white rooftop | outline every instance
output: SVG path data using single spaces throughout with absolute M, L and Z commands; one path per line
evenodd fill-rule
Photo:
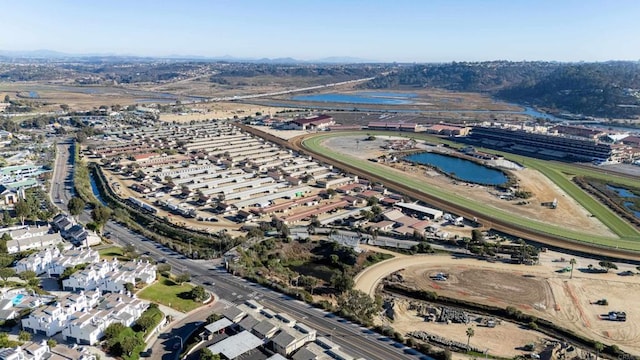
M 267 360 L 287 360 L 286 358 L 279 354 L 276 354 L 266 359 Z
M 233 359 L 262 345 L 263 344 L 262 340 L 247 331 L 243 331 L 235 335 L 227 338 L 207 348 L 214 354 L 221 354 L 229 359 Z
M 233 324 L 233 322 L 232 322 L 226 318 L 222 318 L 222 319 L 216 321 L 212 323 L 205 326 L 205 329 L 211 333 L 213 333 L 225 328 Z

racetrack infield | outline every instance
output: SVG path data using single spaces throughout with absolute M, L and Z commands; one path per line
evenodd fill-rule
M 489 209 L 474 201 L 458 195 L 445 192 L 440 189 L 428 187 L 424 183 L 406 178 L 402 174 L 373 163 L 341 154 L 321 146 L 322 141 L 330 137 L 358 134 L 365 135 L 369 133 L 392 135 L 397 133 L 381 132 L 342 132 L 338 133 L 316 135 L 293 139 L 289 146 L 296 150 L 302 151 L 306 150 L 312 153 L 320 160 L 360 176 L 384 183 L 387 187 L 451 212 L 469 218 L 477 217 L 486 227 L 545 244 L 587 253 L 636 261 L 640 260 L 640 233 L 634 228 L 593 199 L 589 198 L 592 202 L 587 209 L 598 206 L 598 210 L 607 214 L 605 224 L 618 233 L 625 234 L 621 239 L 617 240 L 582 232 L 578 230 L 564 228 L 526 219 L 504 211 Z M 559 175 L 560 169 L 555 164 L 552 170 Z M 575 173 L 582 173 L 584 169 L 577 169 Z M 411 137 L 419 135 L 411 133 Z M 576 195 L 570 192 L 571 197 Z

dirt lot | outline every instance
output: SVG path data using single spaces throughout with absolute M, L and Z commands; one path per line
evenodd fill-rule
M 606 344 L 616 344 L 622 349 L 633 354 L 640 354 L 640 315 L 636 310 L 635 304 L 640 294 L 640 276 L 622 276 L 613 271 L 606 274 L 596 274 L 587 272 L 588 264 L 597 267 L 597 260 L 578 258 L 572 279 L 570 273 L 559 273 L 558 270 L 568 266 L 569 256 L 550 251 L 542 254 L 540 264 L 535 266 L 490 263 L 474 259 L 457 259 L 450 256 L 407 256 L 399 255 L 365 270 L 356 277 L 356 288 L 371 294 L 375 292 L 379 280 L 396 271 L 401 271 L 406 284 L 418 288 L 437 291 L 440 295 L 467 299 L 475 302 L 502 307 L 515 306 L 523 311 L 549 320 L 583 335 Z M 616 322 L 600 319 L 610 311 L 627 311 L 627 322 Z M 450 278 L 446 281 L 434 281 L 429 276 L 439 272 L 449 274 Z M 620 271 L 636 271 L 633 265 L 618 264 Z M 590 304 L 605 297 L 609 303 L 608 307 Z M 400 321 L 395 321 L 393 326 L 403 326 Z
M 530 343 L 539 344 L 544 342 L 548 337 L 541 333 L 535 331 L 523 329 L 519 326 L 513 323 L 503 322 L 495 327 L 491 328 L 469 324 L 453 323 L 449 324 L 434 322 L 426 322 L 422 316 L 418 316 L 416 311 L 407 309 L 406 305 L 401 301 L 395 304 L 396 317 L 393 323 L 388 324 L 401 333 L 407 333 L 413 331 L 422 331 L 440 336 L 444 338 L 466 344 L 467 340 L 466 331 L 471 325 L 474 329 L 474 335 L 470 340 L 469 345 L 482 349 L 489 349 L 488 354 L 511 358 L 524 353 L 522 350 L 516 349 Z
M 595 234 L 616 237 L 607 227 L 594 217 L 590 217 L 588 212 L 572 198 L 568 196 L 556 185 L 546 177 L 535 170 L 527 169 L 511 171 L 518 179 L 521 189 L 531 191 L 533 196 L 527 205 L 517 205 L 519 200 L 508 201 L 498 198 L 496 190 L 491 187 L 476 185 L 454 180 L 429 169 L 424 166 L 413 166 L 402 162 L 388 165 L 402 172 L 406 176 L 417 178 L 429 185 L 472 198 L 489 206 L 514 213 L 531 219 L 556 225 L 565 226 L 587 230 Z M 373 141 L 364 141 L 365 136 L 343 136 L 326 139 L 324 146 L 348 155 L 363 159 L 373 158 L 389 152 L 381 148 L 387 141 L 396 137 L 378 137 Z M 553 201 L 553 199 L 558 199 L 558 209 L 551 209 L 540 206 L 541 202 Z
M 162 113 L 159 120 L 170 122 L 174 121 L 181 122 L 189 122 L 193 120 L 198 121 L 213 119 L 233 119 L 235 116 L 241 119 L 247 116 L 254 116 L 258 113 L 265 114 L 274 114 L 285 109 L 280 107 L 273 107 L 258 105 L 244 104 L 236 102 L 215 102 L 211 103 L 201 103 L 187 106 L 190 108 L 201 110 L 203 112 L 198 112 L 182 114 L 176 114 Z

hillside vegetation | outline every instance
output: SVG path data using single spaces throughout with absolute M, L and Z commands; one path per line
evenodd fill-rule
M 386 89 L 407 86 L 427 88 L 432 87 L 458 91 L 487 92 L 501 99 L 514 102 L 535 105 L 559 112 L 567 112 L 589 116 L 620 118 L 640 116 L 640 62 L 573 63 L 529 62 L 499 62 L 430 64 L 400 67 L 386 75 L 378 77 L 362 86 L 375 89 Z

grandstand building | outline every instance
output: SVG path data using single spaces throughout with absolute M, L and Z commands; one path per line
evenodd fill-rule
M 471 143 L 516 153 L 521 153 L 546 158 L 563 158 L 568 160 L 591 161 L 620 161 L 624 155 L 625 145 L 617 143 L 607 143 L 583 137 L 528 132 L 523 130 L 494 127 L 474 127 L 467 140 Z

